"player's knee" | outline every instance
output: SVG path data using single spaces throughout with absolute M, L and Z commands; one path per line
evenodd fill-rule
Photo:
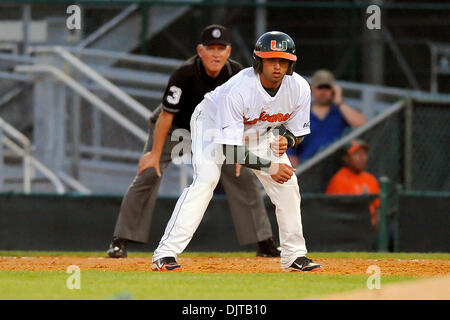
M 206 172 L 204 173 L 196 176 L 196 182 L 202 184 L 206 184 L 210 186 L 211 188 L 215 188 L 220 178 L 220 174 L 221 173 L 217 174 L 213 172 Z
M 287 203 L 291 204 L 299 207 L 301 199 L 300 194 L 299 187 L 297 183 L 290 183 L 289 181 L 285 183 L 278 186 L 280 191 L 275 194 L 268 194 L 271 196 L 271 200 L 274 204 L 274 205 L 279 207 L 283 206 Z
M 284 189 L 295 190 L 299 190 L 299 187 L 297 178 L 295 174 L 293 174 L 290 179 L 282 184 L 278 184 L 277 182 L 276 186 Z M 288 192 L 290 191 L 285 191 Z

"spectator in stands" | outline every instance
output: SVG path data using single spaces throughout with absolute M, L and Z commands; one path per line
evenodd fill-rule
M 357 139 L 352 141 L 342 150 L 342 159 L 344 166 L 333 176 L 328 185 L 326 190 L 326 194 L 335 194 L 339 195 L 352 194 L 379 194 L 380 188 L 377 179 L 371 174 L 365 171 L 368 159 L 368 151 L 369 147 L 366 142 Z M 376 212 L 380 205 L 380 201 L 378 197 L 370 204 L 371 220 L 373 226 L 376 222 Z
M 351 107 L 343 101 L 342 90 L 335 82 L 334 74 L 327 70 L 318 70 L 312 75 L 311 82 L 313 101 L 311 111 L 310 121 L 311 133 L 305 137 L 297 150 L 289 149 L 287 153 L 293 166 L 295 166 L 304 161 L 310 158 L 318 151 L 343 135 L 350 128 L 361 126 L 366 122 L 366 118 L 363 114 Z

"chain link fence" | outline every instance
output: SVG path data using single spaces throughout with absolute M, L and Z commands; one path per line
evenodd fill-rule
M 450 117 L 450 101 L 434 101 L 406 100 L 393 112 L 386 111 L 390 115 L 380 117 L 369 122 L 366 130 L 362 129 L 362 133 L 352 136 L 365 140 L 369 145 L 369 158 L 366 170 L 378 177 L 388 177 L 392 183 L 403 185 L 405 190 L 426 191 L 450 191 L 449 163 L 450 159 L 449 151 L 450 133 L 449 129 Z M 330 154 L 300 174 L 299 179 L 302 192 L 325 192 L 327 185 L 333 174 L 337 172 L 342 165 L 341 159 L 342 149 L 334 148 L 350 138 L 348 134 L 321 152 Z M 337 150 L 330 153 L 333 148 Z
M 417 191 L 421 190 L 432 191 L 450 191 L 450 154 L 449 150 L 450 142 L 450 100 L 446 103 L 435 103 L 415 101 L 411 101 L 411 124 L 412 130 L 410 139 L 411 143 L 410 160 L 410 172 L 406 172 L 406 182 L 405 189 Z

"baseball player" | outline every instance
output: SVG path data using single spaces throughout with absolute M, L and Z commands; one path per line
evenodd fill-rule
M 120 213 L 117 220 L 113 239 L 107 252 L 108 256 L 112 258 L 121 258 L 127 256 L 127 242 L 131 241 L 139 243 L 144 243 L 148 241 L 152 217 L 163 172 L 172 159 L 171 154 L 178 142 L 171 139 L 172 133 L 177 129 L 190 129 L 189 123 L 193 112 L 198 103 L 202 100 L 205 94 L 225 82 L 242 69 L 241 65 L 229 58 L 231 50 L 229 36 L 227 29 L 219 25 L 211 25 L 204 29 L 201 36 L 201 43 L 197 47 L 198 54 L 188 60 L 173 73 L 166 88 L 162 103 L 158 108 L 150 120 L 148 141 L 145 147 L 145 152 L 140 160 L 138 174 L 129 188 L 122 202 Z M 257 255 L 264 257 L 280 257 L 280 251 L 272 239 L 272 231 L 270 223 L 256 177 L 249 169 L 241 170 L 240 177 L 236 177 L 234 164 L 221 166 L 221 181 L 226 194 L 239 242 L 243 244 L 258 243 Z M 190 150 L 190 134 L 188 134 L 188 150 Z
M 291 37 L 284 33 L 274 31 L 263 34 L 257 41 L 255 46 L 253 67 L 244 69 L 225 83 L 206 95 L 202 101 L 196 108 L 191 119 L 191 128 L 194 176 L 192 184 L 184 190 L 177 203 L 161 240 L 152 258 L 152 271 L 178 271 L 183 269 L 175 259 L 186 247 L 193 236 L 213 195 L 213 191 L 220 177 L 221 168 L 224 163 L 235 163 L 252 169 L 260 181 L 275 207 L 280 236 L 282 269 L 298 271 L 320 271 L 323 267 L 306 257 L 307 251 L 303 235 L 300 211 L 300 195 L 295 170 L 291 165 L 285 152 L 288 148 L 295 148 L 304 136 L 310 133 L 309 122 L 311 93 L 309 85 L 305 79 L 293 72 L 296 60 L 295 45 Z M 286 129 L 282 135 L 276 135 L 274 128 L 283 124 Z

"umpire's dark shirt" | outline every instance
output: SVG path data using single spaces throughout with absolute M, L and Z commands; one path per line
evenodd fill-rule
M 173 122 L 173 126 L 190 130 L 190 120 L 196 106 L 202 101 L 205 94 L 219 86 L 225 82 L 243 68 L 239 63 L 229 59 L 226 63 L 217 77 L 213 78 L 207 75 L 205 69 L 199 56 L 196 55 L 183 63 L 171 76 L 165 91 L 161 106 L 165 111 L 174 114 Z M 157 110 L 152 116 L 151 121 L 155 122 L 161 110 Z

